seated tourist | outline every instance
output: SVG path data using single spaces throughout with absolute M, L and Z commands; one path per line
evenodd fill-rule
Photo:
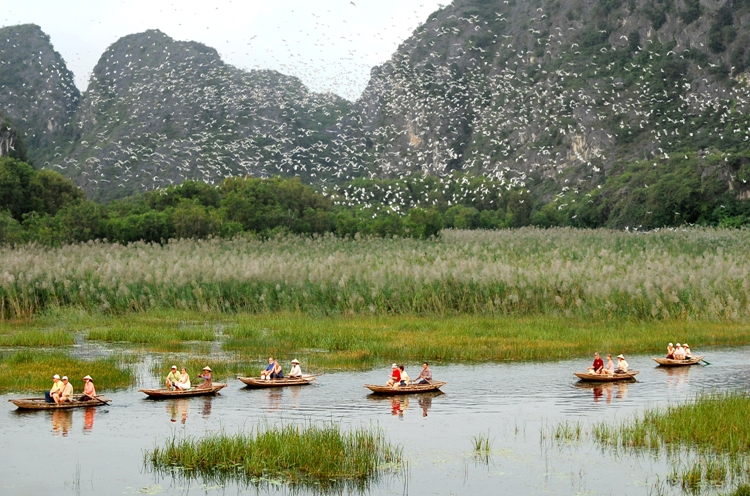
M 397 364 L 393 363 L 392 366 L 392 371 L 391 376 L 389 380 L 386 384 L 388 386 L 396 387 L 400 385 L 401 377 L 400 371 Z
M 603 371 L 604 374 L 609 375 L 613 375 L 615 372 L 615 367 L 611 354 L 607 354 L 607 363 Z
M 55 403 L 61 403 L 68 402 L 72 401 L 73 391 L 73 386 L 68 381 L 68 377 L 63 375 L 62 380 L 62 387 L 59 396 L 55 396 Z
M 56 398 L 59 397 L 60 392 L 62 388 L 62 383 L 58 374 L 54 374 L 53 379 L 53 384 L 50 390 L 45 392 L 45 401 L 49 403 L 53 403 L 57 402 Z
M 96 393 L 94 385 L 93 380 L 90 375 L 83 377 L 84 382 L 84 386 L 83 393 L 79 401 L 85 401 L 93 399 L 96 397 Z
M 431 383 L 432 379 L 432 373 L 426 361 L 422 365 L 423 368 L 415 382 L 415 384 L 427 384 Z
M 277 360 L 274 360 L 273 364 L 273 368 L 271 373 L 270 376 L 271 379 L 283 379 L 284 375 L 283 370 L 280 364 Z
M 674 359 L 679 360 L 684 360 L 685 356 L 685 354 L 684 349 L 680 343 L 677 343 L 676 348 L 674 354 Z
M 178 382 L 179 382 L 180 376 L 176 365 L 172 365 L 171 370 L 166 379 L 166 385 L 167 389 L 173 390 Z
M 667 350 L 667 354 L 666 358 L 669 359 L 674 359 L 674 353 L 675 349 L 673 343 L 670 342 L 668 345 Z
M 266 367 L 261 373 L 261 379 L 270 379 L 275 367 L 275 362 L 273 358 L 269 357 L 268 361 L 268 365 Z
M 293 366 L 292 367 L 289 373 L 288 377 L 291 378 L 302 378 L 302 374 L 300 366 L 300 362 L 296 359 L 293 359 L 291 362 Z
M 587 369 L 587 373 L 597 374 L 601 374 L 604 364 L 598 352 L 595 352 L 594 358 L 593 365 Z
M 180 390 L 187 390 L 191 388 L 191 384 L 189 375 L 187 372 L 185 367 L 182 367 L 180 377 L 178 381 L 175 385 L 176 388 Z
M 400 365 L 399 367 L 400 375 L 400 385 L 402 386 L 406 386 L 410 384 L 410 379 L 408 375 L 405 371 L 404 369 L 404 365 Z

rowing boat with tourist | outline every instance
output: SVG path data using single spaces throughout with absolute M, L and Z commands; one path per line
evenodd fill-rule
M 212 370 L 209 366 L 205 366 L 198 378 L 203 379 L 203 382 L 197 386 L 193 387 L 188 373 L 186 367 L 182 367 L 180 375 L 177 372 L 177 366 L 173 364 L 165 382 L 166 388 L 148 389 L 139 389 L 139 392 L 146 394 L 149 398 L 156 399 L 214 395 L 227 386 L 225 383 L 213 383 L 212 378 Z
M 605 365 L 598 352 L 595 352 L 593 365 L 588 368 L 586 372 L 573 372 L 581 381 L 600 382 L 635 381 L 635 376 L 639 371 L 629 369 L 629 365 L 623 354 L 617 356 L 618 363 L 615 367 L 611 354 L 607 354 L 607 364 Z
M 681 344 L 679 343 L 675 346 L 670 342 L 667 347 L 667 353 L 666 357 L 654 357 L 653 360 L 657 362 L 660 366 L 672 367 L 681 366 L 686 366 L 699 364 L 703 360 L 706 364 L 704 355 L 693 356 L 690 347 L 688 343 Z
M 432 373 L 427 362 L 422 363 L 422 370 L 419 376 L 412 382 L 405 370 L 404 365 L 393 364 L 391 368 L 391 375 L 387 383 L 383 385 L 365 384 L 364 387 L 376 394 L 396 395 L 407 394 L 415 394 L 433 391 L 437 391 L 448 382 L 432 381 Z
M 97 395 L 95 390 L 93 378 L 89 375 L 83 376 L 84 388 L 82 394 L 74 394 L 74 389 L 67 376 L 61 378 L 59 374 L 54 374 L 52 379 L 53 383 L 50 389 L 46 391 L 44 398 L 33 398 L 9 399 L 8 401 L 16 405 L 18 409 L 33 410 L 44 410 L 67 409 L 107 405 L 113 400 Z
M 272 358 L 269 358 L 269 365 L 261 372 L 260 377 L 248 377 L 238 376 L 237 379 L 244 383 L 248 389 L 277 388 L 295 386 L 302 386 L 311 384 L 315 379 L 315 375 L 304 375 L 301 370 L 300 363 L 296 358 L 291 361 L 292 367 L 288 375 L 284 376 L 283 369 L 279 363 Z

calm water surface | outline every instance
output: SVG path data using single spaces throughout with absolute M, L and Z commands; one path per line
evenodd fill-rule
M 389 369 L 320 375 L 317 385 L 276 390 L 249 390 L 233 379 L 218 397 L 149 401 L 134 389 L 110 394 L 113 405 L 87 410 L 19 413 L 11 403 L 6 403 L 0 439 L 3 449 L 0 470 L 0 495 L 78 494 L 85 495 L 131 494 L 287 494 L 287 488 L 251 488 L 202 486 L 198 480 L 189 484 L 159 477 L 143 468 L 143 452 L 175 434 L 199 436 L 210 430 L 223 429 L 229 433 L 264 422 L 335 421 L 345 426 L 379 425 L 391 442 L 403 446 L 408 465 L 407 475 L 387 478 L 371 488 L 370 494 L 398 495 L 501 494 L 583 494 L 644 495 L 670 472 L 666 461 L 643 457 L 610 455 L 588 442 L 559 447 L 541 441 L 541 429 L 567 420 L 589 422 L 623 420 L 648 407 L 681 402 L 704 390 L 721 391 L 748 388 L 750 348 L 709 351 L 707 358 L 713 365 L 668 369 L 657 368 L 648 356 L 628 356 L 631 367 L 641 371 L 637 383 L 582 387 L 571 372 L 587 368 L 588 361 L 432 366 L 435 379 L 449 381 L 442 395 L 383 398 L 370 396 L 363 383 L 385 383 Z M 471 436 L 488 433 L 493 442 L 489 463 L 473 458 Z M 139 387 L 157 387 L 159 380 L 142 372 Z M 412 366 L 409 375 L 417 376 L 418 366 Z

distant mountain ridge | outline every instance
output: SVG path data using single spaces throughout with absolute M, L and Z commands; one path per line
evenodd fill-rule
M 31 92 L 19 99 L 18 82 L 0 87 L 0 108 L 22 132 L 36 164 L 61 169 L 95 199 L 107 200 L 189 179 L 212 181 L 235 174 L 300 176 L 307 182 L 330 188 L 358 176 L 395 177 L 415 173 L 444 175 L 457 172 L 490 177 L 511 188 L 525 188 L 548 201 L 590 191 L 635 162 L 670 163 L 678 157 L 696 156 L 700 176 L 714 179 L 747 198 L 747 183 L 739 181 L 746 159 L 728 160 L 747 152 L 750 135 L 750 93 L 747 76 L 750 63 L 750 0 L 707 1 L 685 0 L 458 0 L 432 14 L 384 65 L 373 68 L 370 83 L 357 103 L 309 92 L 298 79 L 270 71 L 243 71 L 223 63 L 215 50 L 195 42 L 177 42 L 157 30 L 122 37 L 103 54 L 82 97 L 66 89 L 73 79 L 52 55 L 43 59 L 61 75 L 44 81 L 55 85 L 57 98 L 43 97 L 46 106 L 40 107 Z M 44 54 L 56 53 L 38 27 L 18 26 L 0 29 L 0 50 L 18 50 L 16 65 L 31 64 L 30 47 L 41 47 Z M 31 111 L 54 106 L 63 124 L 44 134 L 45 123 Z M 14 79 L 40 83 L 27 69 Z M 35 146 L 29 137 L 49 136 Z M 615 193 L 626 196 L 632 184 Z M 5 42 L 26 37 L 24 44 Z

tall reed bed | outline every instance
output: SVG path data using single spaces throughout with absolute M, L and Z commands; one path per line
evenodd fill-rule
M 282 483 L 327 488 L 350 484 L 363 489 L 384 471 L 398 467 L 402 461 L 402 450 L 388 443 L 379 429 L 363 428 L 344 431 L 336 423 L 322 425 L 313 424 L 299 425 L 263 426 L 250 431 L 231 434 L 223 432 L 211 433 L 202 438 L 186 437 L 172 437 L 164 445 L 145 452 L 143 462 L 159 472 L 169 472 L 179 468 L 178 476 L 201 477 L 205 482 L 222 483 L 233 480 L 242 484 L 261 484 L 268 480 Z
M 116 358 L 99 359 L 88 361 L 71 357 L 66 354 L 57 352 L 21 351 L 0 353 L 0 391 L 20 391 L 24 390 L 39 391 L 49 389 L 52 384 L 52 376 L 56 374 L 68 376 L 76 392 L 81 392 L 83 387 L 82 377 L 89 374 L 93 377 L 98 391 L 107 390 L 132 386 L 136 380 L 130 368 L 122 367 Z
M 674 467 L 668 479 L 671 484 L 681 487 L 686 492 L 696 493 L 709 487 L 718 488 L 746 484 L 750 478 L 750 424 L 747 420 L 750 416 L 750 397 L 744 393 L 711 393 L 699 396 L 694 400 L 686 403 L 648 411 L 630 421 L 618 426 L 605 423 L 596 424 L 593 428 L 594 438 L 603 445 L 618 450 L 650 452 L 656 454 L 664 451 Z
M 743 320 L 750 315 L 750 231 L 697 228 L 643 233 L 588 230 L 529 228 L 497 231 L 445 231 L 433 240 L 280 236 L 266 241 L 250 238 L 172 241 L 163 245 L 137 243 L 126 246 L 96 242 L 52 248 L 30 245 L 14 248 L 0 248 L 0 314 L 3 318 L 26 317 L 48 308 L 73 306 L 92 311 L 131 312 L 157 307 L 217 311 L 404 314 L 420 313 L 549 314 L 640 319 L 690 318 L 695 319 Z
M 505 316 L 495 317 L 479 315 L 451 316 L 446 317 L 401 315 L 391 316 L 334 316 L 311 318 L 306 314 L 284 314 L 236 315 L 236 325 L 225 329 L 224 350 L 235 352 L 256 364 L 270 356 L 280 359 L 285 367 L 292 358 L 300 359 L 305 367 L 315 369 L 361 369 L 398 361 L 416 367 L 423 361 L 464 362 L 468 361 L 533 360 L 554 360 L 589 355 L 596 351 L 628 354 L 663 351 L 665 344 L 671 340 L 689 341 L 698 350 L 708 346 L 750 344 L 748 325 L 743 323 L 676 321 L 657 321 L 635 322 L 620 320 L 608 321 L 550 316 Z

